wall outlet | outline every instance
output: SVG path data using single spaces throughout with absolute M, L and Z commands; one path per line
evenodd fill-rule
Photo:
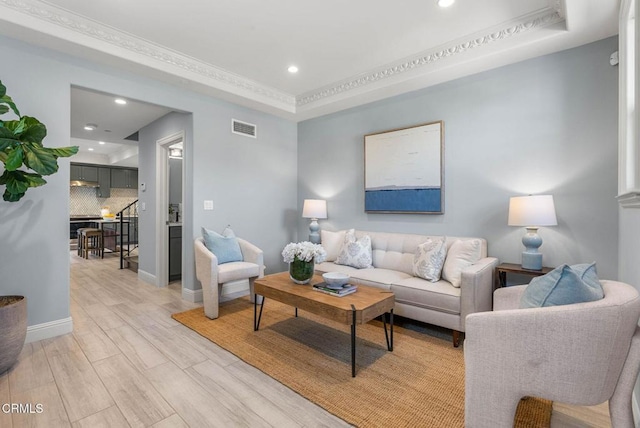
M 213 210 L 213 201 L 211 200 L 205 200 L 204 203 L 204 210 Z
M 141 209 L 142 211 L 146 211 L 146 204 L 145 202 L 141 202 Z

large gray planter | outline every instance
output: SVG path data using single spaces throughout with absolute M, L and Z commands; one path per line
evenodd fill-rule
M 14 365 L 24 345 L 27 328 L 27 299 L 23 296 L 0 296 L 0 374 L 4 373 Z

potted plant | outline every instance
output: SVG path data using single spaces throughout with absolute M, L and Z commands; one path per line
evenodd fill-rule
M 314 264 L 323 262 L 326 258 L 326 252 L 320 244 L 314 244 L 307 241 L 297 243 L 290 243 L 286 245 L 282 252 L 283 260 L 289 264 L 289 269 L 290 279 L 297 284 L 307 284 L 313 276 L 314 272 Z
M 0 184 L 5 186 L 3 197 L 4 201 L 11 202 L 19 201 L 29 188 L 43 186 L 47 181 L 42 177 L 58 172 L 57 158 L 73 156 L 78 150 L 77 146 L 57 148 L 48 148 L 43 146 L 42 141 L 47 133 L 46 126 L 34 117 L 22 116 L 12 98 L 6 94 L 6 88 L 0 80 L 0 116 L 12 112 L 16 117 L 11 120 L 0 119 L 0 160 L 5 168 L 0 176 Z M 14 364 L 24 344 L 27 326 L 27 304 L 25 296 L 0 296 L 0 373 L 5 372 Z

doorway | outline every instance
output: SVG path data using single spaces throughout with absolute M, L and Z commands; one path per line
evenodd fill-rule
M 182 260 L 183 236 L 182 229 L 184 184 L 185 180 L 185 170 L 183 163 L 185 152 L 185 130 L 158 139 L 156 146 L 156 183 L 158 183 L 156 190 L 156 222 L 157 226 L 156 247 L 157 285 L 163 287 L 182 279 Z

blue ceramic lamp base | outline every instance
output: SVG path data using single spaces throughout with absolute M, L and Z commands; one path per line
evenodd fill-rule
M 526 249 L 522 253 L 522 268 L 532 270 L 542 270 L 542 254 L 537 250 L 542 244 L 542 239 L 537 233 L 538 227 L 527 227 L 527 232 L 522 239 L 522 241 Z
M 320 243 L 319 225 L 317 219 L 312 217 L 311 222 L 309 228 L 310 231 L 309 236 L 309 240 L 311 243 L 318 244 Z

